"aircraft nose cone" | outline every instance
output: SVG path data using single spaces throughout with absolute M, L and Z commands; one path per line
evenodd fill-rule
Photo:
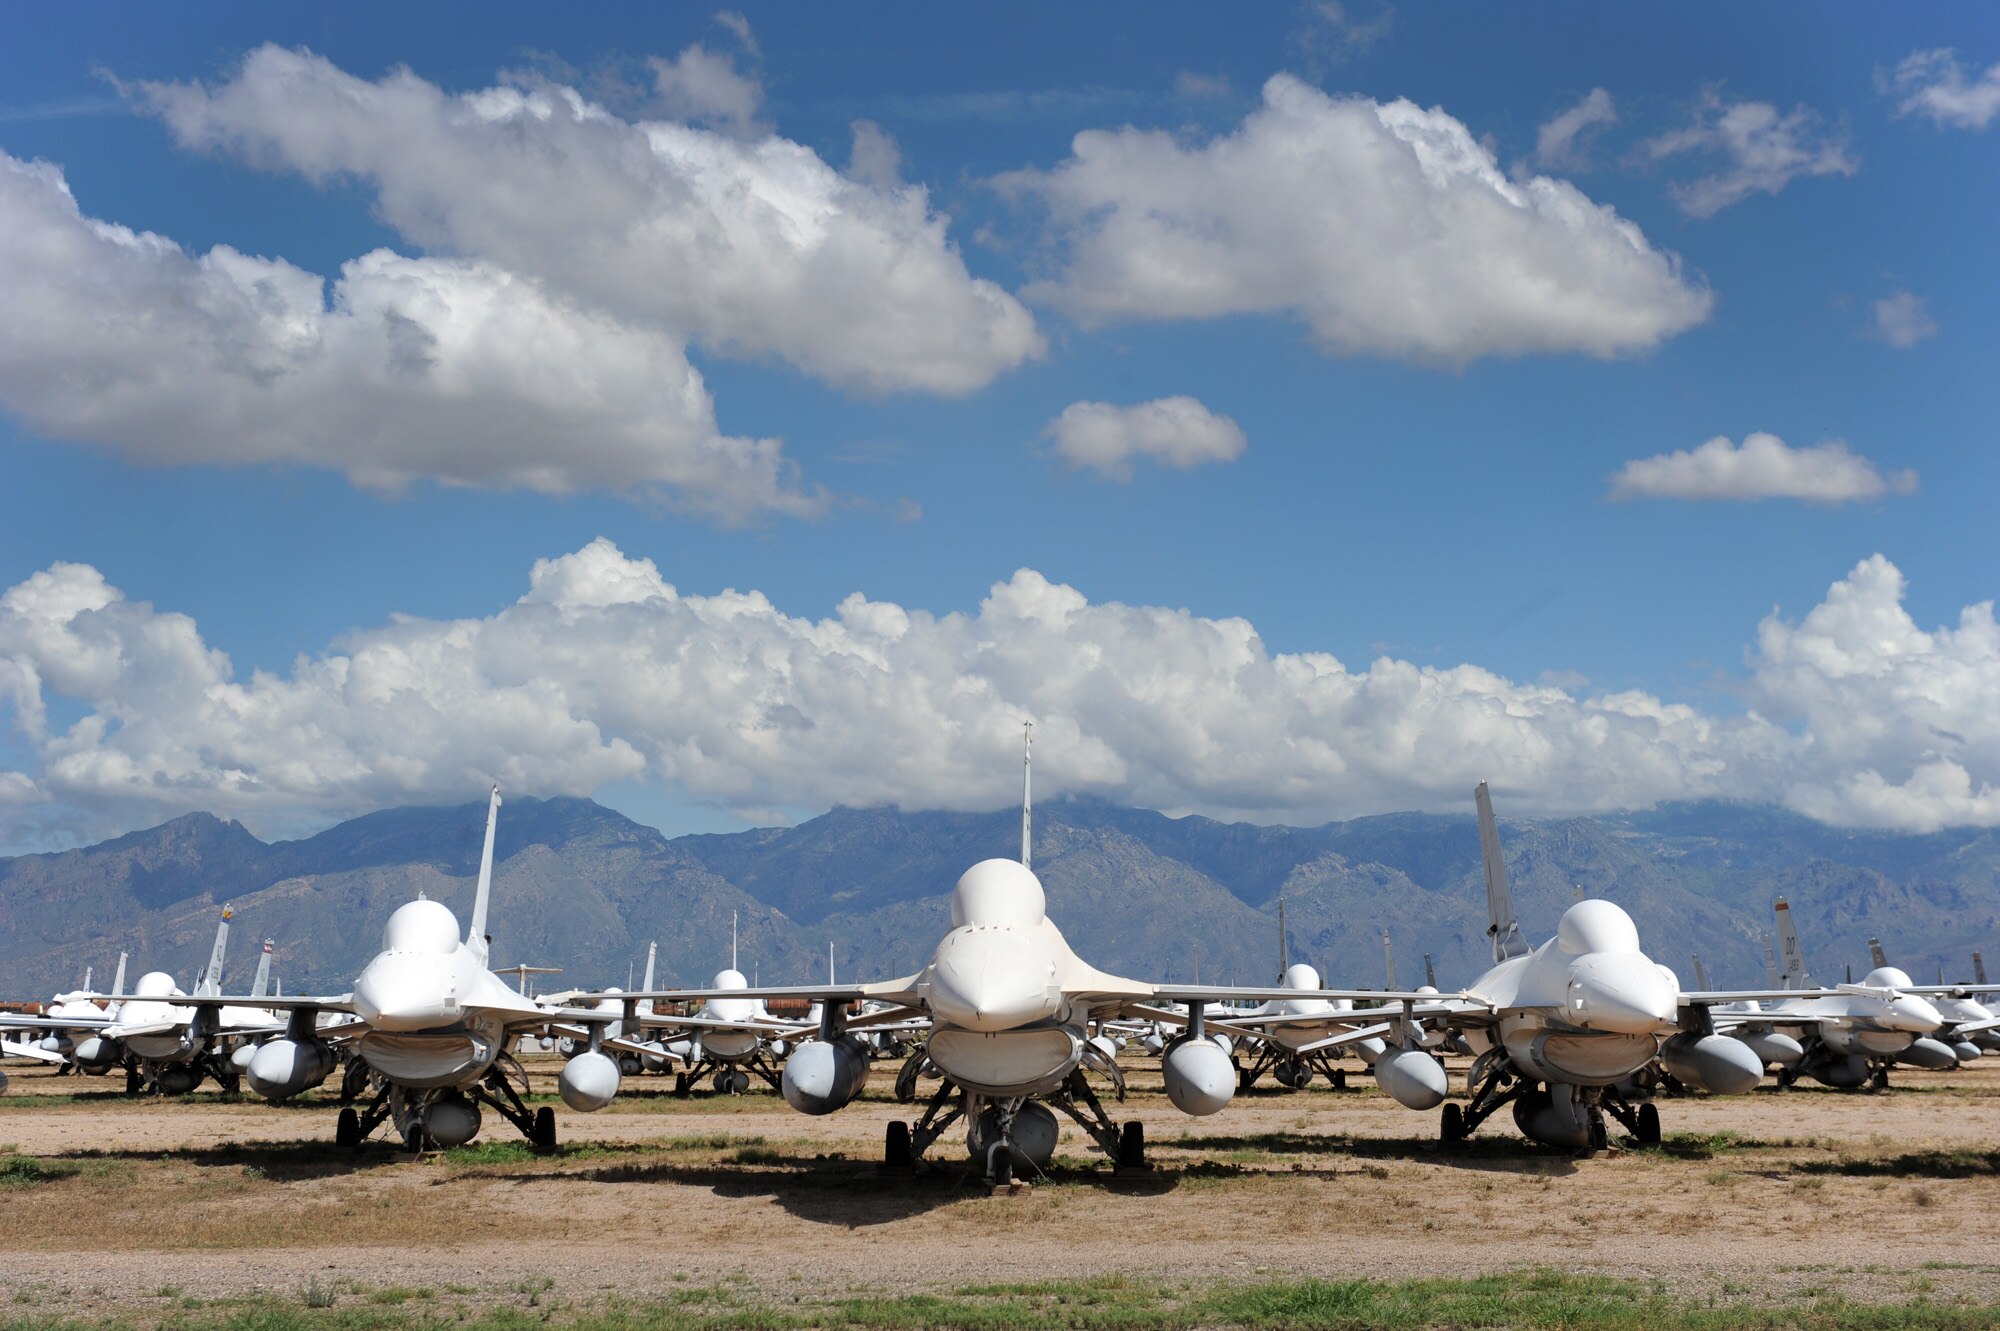
M 448 975 L 437 964 L 437 958 L 390 954 L 376 957 L 354 983 L 353 1000 L 358 1015 L 379 1031 L 418 1031 L 457 1022 L 461 1013 Z
M 1925 998 L 1912 995 L 1902 995 L 1891 1001 L 1885 1025 L 1894 1030 L 1919 1034 L 1935 1033 L 1943 1024 L 1943 1019 L 1935 1005 Z
M 1634 1034 L 1647 1033 L 1675 1023 L 1678 993 L 1657 967 L 1638 954 L 1601 954 L 1580 958 L 1571 967 L 1566 1016 L 1573 1023 L 1591 1030 Z
M 1054 963 L 1047 950 L 1007 929 L 967 928 L 953 931 L 942 944 L 932 966 L 930 1004 L 937 1018 L 950 1025 L 974 1031 L 993 1032 L 1010 1030 L 1053 1016 L 1062 1001 L 1054 983 Z

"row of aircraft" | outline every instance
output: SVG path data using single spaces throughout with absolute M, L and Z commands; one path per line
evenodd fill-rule
M 487 927 L 500 789 L 492 789 L 471 918 L 464 932 L 447 906 L 421 897 L 390 915 L 379 951 L 344 994 L 267 994 L 269 944 L 249 995 L 220 992 L 225 919 L 209 966 L 189 994 L 155 971 L 125 995 L 95 993 L 66 994 L 42 1017 L 0 1019 L 11 1036 L 3 1052 L 127 1071 L 129 1088 L 181 1094 L 208 1075 L 275 1100 L 299 1095 L 344 1068 L 336 1144 L 355 1149 L 386 1123 L 410 1150 L 470 1142 L 490 1110 L 543 1151 L 557 1145 L 553 1108 L 531 1109 L 517 1051 L 525 1040 L 556 1040 L 568 1055 L 557 1080 L 562 1102 L 579 1113 L 608 1106 L 628 1075 L 673 1071 L 678 1090 L 707 1075 L 719 1091 L 741 1091 L 760 1076 L 802 1114 L 832 1114 L 856 1099 L 876 1059 L 911 1048 L 895 1081 L 898 1098 L 923 1104 L 915 1119 L 887 1125 L 883 1163 L 912 1167 L 959 1125 L 973 1164 L 997 1185 L 1049 1161 L 1066 1117 L 1122 1171 L 1147 1167 L 1143 1123 L 1115 1120 L 1096 1089 L 1125 1099 L 1118 1042 L 1136 1036 L 1159 1055 L 1167 1099 L 1185 1115 L 1212 1116 L 1267 1067 L 1283 1085 L 1302 1086 L 1318 1070 L 1344 1085 L 1337 1059 L 1354 1054 L 1402 1107 L 1441 1112 L 1441 1137 L 1462 1140 L 1503 1107 L 1528 1139 L 1568 1150 L 1604 1149 L 1612 1120 L 1643 1144 L 1660 1140 L 1659 1094 L 1677 1087 L 1734 1095 L 1758 1085 L 1770 1068 L 1845 1088 L 1880 1082 L 1893 1062 L 1943 1068 L 2000 1048 L 2000 1022 L 1979 999 L 2000 985 L 1918 985 L 1882 957 L 1861 982 L 1819 988 L 1808 979 L 1788 907 L 1777 903 L 1785 970 L 1764 990 L 1684 990 L 1674 973 L 1645 954 L 1631 917 L 1611 901 L 1583 898 L 1565 909 L 1554 936 L 1532 947 L 1518 925 L 1487 786 L 1475 790 L 1494 961 L 1459 991 L 1333 989 L 1308 964 L 1287 965 L 1275 986 L 1177 984 L 1110 975 L 1077 956 L 1049 914 L 1032 862 L 1030 765 L 1025 759 L 1021 856 L 983 860 L 966 870 L 952 890 L 950 927 L 917 972 L 880 982 L 777 986 L 752 985 L 733 964 L 706 989 L 654 988 L 652 953 L 639 988 L 531 996 L 490 969 Z M 1444 1051 L 1471 1057 L 1466 1102 L 1448 1102 Z

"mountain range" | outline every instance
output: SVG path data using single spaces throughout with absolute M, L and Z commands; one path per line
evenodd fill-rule
M 829 944 L 839 978 L 881 979 L 917 968 L 948 924 L 950 887 L 973 861 L 1019 853 L 1019 811 L 972 814 L 841 807 L 794 827 L 670 838 L 587 799 L 515 797 L 501 810 L 491 921 L 495 963 L 561 966 L 543 987 L 625 985 L 638 976 L 649 940 L 660 944 L 660 985 L 705 983 L 729 961 L 733 918 L 744 972 L 771 984 L 824 978 Z M 1339 986 L 1385 984 L 1384 930 L 1390 931 L 1397 984 L 1420 984 L 1427 953 L 1444 988 L 1469 981 L 1490 959 L 1477 833 L 1472 815 L 1391 814 L 1298 829 L 1177 817 L 1078 798 L 1036 808 L 1034 858 L 1054 918 L 1079 953 L 1100 968 L 1144 978 L 1266 983 L 1276 974 L 1281 897 L 1291 958 L 1314 961 Z M 1871 934 L 1918 980 L 1968 978 L 1975 947 L 2000 964 L 2000 833 L 1972 828 L 1915 836 L 1832 828 L 1775 808 L 1699 802 L 1600 817 L 1500 821 L 1522 927 L 1532 943 L 1546 937 L 1577 890 L 1619 901 L 1635 918 L 1647 951 L 1693 983 L 1689 953 L 1699 953 L 1713 987 L 1763 985 L 1771 900 L 1792 901 L 1815 978 L 1828 982 L 1865 971 Z M 451 808 L 397 808 L 357 817 L 306 839 L 266 844 L 237 823 L 197 813 L 83 849 L 0 859 L 0 999 L 36 999 L 79 984 L 88 965 L 104 986 L 120 949 L 132 952 L 131 975 L 164 968 L 186 985 L 205 959 L 221 905 L 235 911 L 227 987 L 246 985 L 259 939 L 271 938 L 286 992 L 343 992 L 377 947 L 387 914 L 421 892 L 467 915 L 483 832 L 484 801 Z

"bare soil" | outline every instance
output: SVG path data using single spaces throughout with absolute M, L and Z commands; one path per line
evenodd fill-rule
M 39 1068 L 10 1068 L 14 1085 L 0 1100 L 0 1145 L 47 1167 L 0 1174 L 0 1295 L 55 1312 L 170 1305 L 176 1295 L 296 1294 L 308 1280 L 356 1288 L 411 1287 L 485 1296 L 648 1297 L 720 1282 L 777 1301 L 794 1293 L 918 1289 L 1121 1273 L 1189 1281 L 1246 1277 L 1468 1275 L 1535 1266 L 1661 1280 L 1682 1293 L 1825 1289 L 1876 1302 L 1919 1295 L 2000 1300 L 2000 1057 L 1954 1073 L 1901 1072 L 1884 1095 L 1806 1089 L 1662 1102 L 1667 1148 L 1579 1160 L 1521 1140 L 1503 1112 L 1459 1147 L 1436 1141 L 1436 1115 L 1406 1112 L 1357 1074 L 1354 1091 L 1257 1089 L 1209 1120 L 1180 1116 L 1161 1094 L 1156 1060 L 1128 1060 L 1132 1094 L 1113 1116 L 1144 1121 L 1155 1172 L 1122 1179 L 1068 1126 L 1053 1169 L 1024 1196 L 992 1197 L 969 1185 L 960 1138 L 939 1142 L 936 1170 L 911 1178 L 877 1173 L 885 1124 L 916 1113 L 888 1098 L 894 1067 L 878 1068 L 866 1098 L 825 1119 L 796 1115 L 773 1093 L 673 1098 L 656 1078 L 633 1079 L 611 1110 L 592 1116 L 557 1110 L 565 1150 L 548 1159 L 505 1148 L 514 1131 L 489 1113 L 479 1148 L 412 1160 L 379 1143 L 357 1155 L 334 1150 L 330 1099 L 285 1108 L 203 1094 L 180 1101 L 126 1100 L 110 1079 L 54 1077 Z M 531 1064 L 538 1090 L 553 1090 L 554 1062 Z

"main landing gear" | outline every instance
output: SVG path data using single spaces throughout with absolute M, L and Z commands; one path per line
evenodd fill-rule
M 781 1091 L 780 1075 L 760 1049 L 744 1062 L 733 1064 L 724 1064 L 712 1059 L 704 1059 L 686 1071 L 675 1073 L 673 1095 L 685 1098 L 704 1076 L 712 1073 L 711 1086 L 715 1094 L 740 1095 L 749 1091 L 753 1073 L 775 1091 Z
M 1270 1072 L 1274 1080 L 1288 1089 L 1299 1090 L 1308 1087 L 1316 1074 L 1323 1076 L 1331 1089 L 1347 1090 L 1347 1069 L 1340 1067 L 1324 1052 L 1300 1055 L 1268 1043 L 1261 1048 L 1255 1060 L 1247 1067 L 1237 1063 L 1238 1091 L 1251 1090 L 1266 1071 Z
M 1651 1101 L 1626 1099 L 1615 1087 L 1591 1087 L 1549 1084 L 1521 1077 L 1504 1056 L 1477 1061 L 1472 1071 L 1473 1091 L 1469 1104 L 1447 1103 L 1440 1113 L 1440 1139 L 1447 1142 L 1465 1141 L 1491 1114 L 1511 1104 L 1517 1126 L 1530 1139 L 1559 1148 L 1595 1153 L 1609 1149 L 1608 1116 L 1618 1122 L 1639 1146 L 1658 1145 L 1662 1137 L 1658 1109 Z
M 1071 1118 L 1113 1163 L 1116 1175 L 1148 1172 L 1143 1124 L 1135 1119 L 1120 1125 L 1110 1118 L 1080 1068 L 1073 1071 L 1054 1094 L 1038 1097 L 989 1097 L 964 1090 L 946 1077 L 931 1096 L 915 1125 L 899 1120 L 886 1127 L 882 1168 L 897 1173 L 914 1169 L 939 1138 L 962 1118 L 974 1124 L 969 1139 L 974 1161 L 985 1183 L 997 1189 L 1012 1186 L 1022 1161 L 1037 1170 L 1053 1149 L 1055 1129 L 1052 1110 Z

